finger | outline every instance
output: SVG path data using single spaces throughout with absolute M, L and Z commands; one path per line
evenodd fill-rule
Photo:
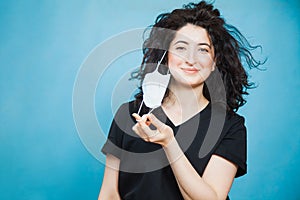
M 150 134 L 148 129 L 149 127 L 143 123 L 141 125 L 140 123 L 137 127 L 138 130 L 141 136 L 144 140 L 148 142 L 149 140 L 149 138 Z
M 148 125 L 150 125 L 150 122 L 148 120 L 148 115 L 147 114 L 142 116 L 142 117 L 135 113 L 132 114 L 132 115 L 136 120 L 137 122 L 141 122 L 142 121 L 146 123 Z
M 139 128 L 143 131 L 145 132 L 149 132 L 151 130 L 147 124 L 145 122 L 141 121 L 139 123 Z
M 148 126 L 150 126 L 151 123 L 149 119 L 147 118 L 149 118 L 149 114 L 146 114 L 142 116 L 142 121 Z
M 139 122 L 138 124 L 137 122 L 132 128 L 132 129 L 138 136 L 142 138 L 142 139 L 147 141 L 148 136 L 146 135 L 140 126 Z
M 141 123 L 139 127 L 139 130 L 144 133 L 144 134 L 148 136 L 148 140 L 149 139 L 156 136 L 159 132 L 157 131 L 159 130 L 153 130 L 146 124 L 145 123 Z
M 145 122 L 147 126 L 150 126 L 151 122 L 149 120 Z
M 145 122 L 148 127 L 151 123 L 148 119 L 148 114 L 142 116 L 142 117 L 135 113 L 132 114 L 132 115 L 136 120 L 138 122 L 142 122 L 143 120 L 144 124 Z
M 149 121 L 150 119 L 151 124 L 152 124 L 160 131 L 162 131 L 165 127 L 166 125 L 158 119 L 151 113 L 148 117 Z
M 141 118 L 137 113 L 133 113 L 132 115 L 136 120 L 137 121 L 141 121 L 142 120 L 142 116 Z
M 142 119 L 142 121 L 146 122 L 148 119 L 148 114 L 144 114 L 141 119 Z

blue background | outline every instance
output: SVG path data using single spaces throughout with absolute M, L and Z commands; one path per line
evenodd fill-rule
M 72 92 L 77 73 L 82 62 L 96 45 L 110 37 L 123 31 L 135 28 L 145 27 L 153 23 L 157 15 L 181 6 L 188 2 L 183 0 L 163 1 L 156 0 L 148 1 L 129 0 L 121 1 L 114 0 L 92 1 L 26 1 L 0 1 L 0 137 L 0 199 L 28 199 L 32 200 L 57 199 L 97 199 L 102 180 L 104 165 L 91 155 L 80 141 L 74 122 L 72 112 Z M 249 70 L 253 81 L 260 86 L 256 89 L 250 91 L 251 95 L 247 97 L 248 103 L 238 112 L 245 116 L 248 129 L 248 174 L 235 180 L 230 196 L 234 199 L 299 199 L 300 155 L 299 147 L 300 135 L 299 118 L 300 100 L 300 3 L 296 0 L 268 0 L 262 1 L 216 0 L 215 5 L 225 17 L 228 22 L 238 27 L 251 42 L 263 45 L 263 56 L 269 57 L 265 67 L 267 71 Z M 97 93 L 97 113 L 104 130 L 107 131 L 113 113 L 110 108 L 110 96 L 103 97 Z M 140 62 L 141 58 L 137 57 L 120 67 L 131 67 Z M 115 83 L 107 76 L 101 84 L 104 88 Z

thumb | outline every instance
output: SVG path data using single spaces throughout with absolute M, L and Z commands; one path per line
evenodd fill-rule
M 137 113 L 133 113 L 132 115 L 136 120 L 137 121 L 141 121 L 142 120 L 142 116 L 141 118 Z
M 155 126 L 158 130 L 158 131 L 162 131 L 164 129 L 166 125 L 158 119 L 151 113 L 148 118 L 150 120 L 151 124 Z

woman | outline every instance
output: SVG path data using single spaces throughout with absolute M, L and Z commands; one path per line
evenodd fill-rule
M 123 104 L 116 114 L 112 123 L 108 139 L 102 150 L 107 156 L 106 165 L 102 187 L 98 199 L 225 199 L 229 199 L 228 195 L 234 178 L 244 175 L 246 171 L 246 129 L 244 125 L 244 118 L 235 112 L 245 103 L 244 95 L 248 94 L 245 90 L 251 87 L 242 62 L 249 67 L 256 67 L 261 64 L 252 57 L 250 51 L 256 48 L 250 45 L 236 28 L 225 23 L 218 10 L 211 5 L 203 1 L 197 4 L 191 3 L 180 9 L 158 16 L 148 38 L 144 43 L 144 57 L 139 71 L 132 74 L 132 78 L 140 79 L 142 84 L 146 75 L 155 70 L 157 62 L 162 59 L 163 66 L 159 66 L 159 71 L 163 74 L 171 73 L 171 78 L 161 105 L 149 113 L 149 108 L 143 104 L 143 96 L 142 86 L 136 97 L 135 101 Z

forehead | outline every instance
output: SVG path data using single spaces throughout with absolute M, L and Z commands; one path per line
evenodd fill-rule
M 177 30 L 175 37 L 172 42 L 173 43 L 174 43 L 181 40 L 184 41 L 196 43 L 206 43 L 210 44 L 210 40 L 207 32 L 206 29 L 202 28 L 202 27 L 190 24 L 188 24 Z

